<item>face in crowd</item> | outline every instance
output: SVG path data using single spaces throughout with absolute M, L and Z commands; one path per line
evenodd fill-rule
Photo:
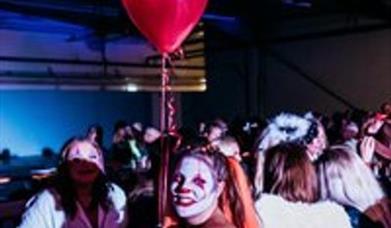
M 173 204 L 179 216 L 183 218 L 191 218 L 216 210 L 218 198 L 222 190 L 222 185 L 218 183 L 216 175 L 213 171 L 211 161 L 200 156 L 189 156 L 183 158 L 177 166 L 174 175 L 171 185 L 171 192 L 173 196 Z
M 94 145 L 87 141 L 77 141 L 71 145 L 65 159 L 68 164 L 69 168 L 69 174 L 72 180 L 77 183 L 82 184 L 90 184 L 94 182 L 98 176 L 100 172 L 104 172 L 102 155 L 99 150 Z
M 310 144 L 307 145 L 307 154 L 309 157 L 311 161 L 313 161 L 317 159 L 327 147 L 327 139 L 324 128 L 319 124 L 318 127 L 318 135 L 312 140 Z

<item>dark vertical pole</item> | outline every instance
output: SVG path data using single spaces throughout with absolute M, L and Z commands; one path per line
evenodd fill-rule
M 164 227 L 164 218 L 166 209 L 167 201 L 167 186 L 168 166 L 170 150 L 169 146 L 167 130 L 168 130 L 167 125 L 167 93 L 169 81 L 169 75 L 166 66 L 166 61 L 168 57 L 167 54 L 163 54 L 162 59 L 162 66 L 161 89 L 160 117 L 160 129 L 162 134 L 161 141 L 161 149 L 160 168 L 158 184 L 158 190 L 159 188 L 158 195 L 158 227 Z

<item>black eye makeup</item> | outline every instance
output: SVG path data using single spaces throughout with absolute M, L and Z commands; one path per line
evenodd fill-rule
M 98 158 L 98 156 L 96 154 L 92 153 L 90 153 L 89 158 L 94 159 Z

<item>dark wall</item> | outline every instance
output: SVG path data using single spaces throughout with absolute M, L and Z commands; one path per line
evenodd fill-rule
M 186 94 L 182 96 L 183 117 L 184 123 L 195 123 L 201 120 L 209 120 L 218 116 L 231 120 L 238 115 L 244 115 L 269 116 L 282 111 L 289 111 L 304 112 L 312 110 L 330 114 L 336 111 L 343 111 L 354 107 L 366 110 L 376 110 L 382 102 L 391 99 L 391 29 L 357 34 L 347 34 L 330 37 L 319 37 L 315 39 L 300 40 L 275 44 L 259 45 L 244 44 L 233 40 L 227 35 L 218 34 L 214 31 L 207 33 L 207 92 L 200 94 Z M 299 73 L 297 69 L 311 78 L 309 80 Z M 312 80 L 319 84 L 323 89 L 311 82 Z M 335 97 L 340 97 L 345 103 Z
M 182 115 L 184 123 L 192 125 L 201 121 L 207 121 L 217 117 L 221 117 L 227 120 L 232 120 L 236 117 L 254 114 L 257 114 L 258 106 L 254 103 L 259 100 L 259 95 L 254 93 L 254 86 L 259 86 L 253 81 L 258 79 L 258 52 L 256 48 L 246 45 L 238 44 L 238 41 L 229 36 L 217 31 L 213 27 L 206 30 L 206 44 L 207 91 L 203 93 L 186 93 L 182 95 Z
M 271 55 L 265 54 L 263 59 L 264 73 L 267 82 L 266 87 L 266 106 L 268 112 L 274 112 L 285 109 L 302 111 L 312 109 L 328 113 L 352 108 L 340 101 L 303 77 L 290 64 L 297 66 L 305 74 L 318 83 L 345 100 L 349 104 L 359 109 L 370 110 L 377 110 L 381 103 L 391 99 L 391 29 L 376 31 L 365 33 L 323 38 L 279 44 L 272 47 L 273 51 L 288 61 L 288 65 Z

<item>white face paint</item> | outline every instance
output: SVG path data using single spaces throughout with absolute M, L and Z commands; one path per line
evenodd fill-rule
M 200 214 L 217 204 L 218 193 L 216 180 L 212 173 L 211 169 L 207 163 L 201 159 L 196 157 L 185 157 L 177 167 L 174 174 L 174 178 L 171 184 L 171 190 L 173 197 L 173 203 L 179 216 L 183 218 L 189 218 Z
M 100 153 L 90 142 L 86 141 L 77 142 L 72 145 L 68 153 L 65 158 L 67 160 L 69 167 L 69 173 L 72 180 L 78 183 L 93 183 L 99 174 L 99 170 L 104 173 L 104 168 L 102 155 Z
M 103 173 L 104 171 L 103 163 L 103 159 L 102 157 L 98 151 L 91 143 L 87 142 L 79 142 L 74 145 L 70 150 L 67 156 L 66 160 L 71 161 L 75 160 L 75 159 L 87 161 L 87 162 L 95 164 Z

